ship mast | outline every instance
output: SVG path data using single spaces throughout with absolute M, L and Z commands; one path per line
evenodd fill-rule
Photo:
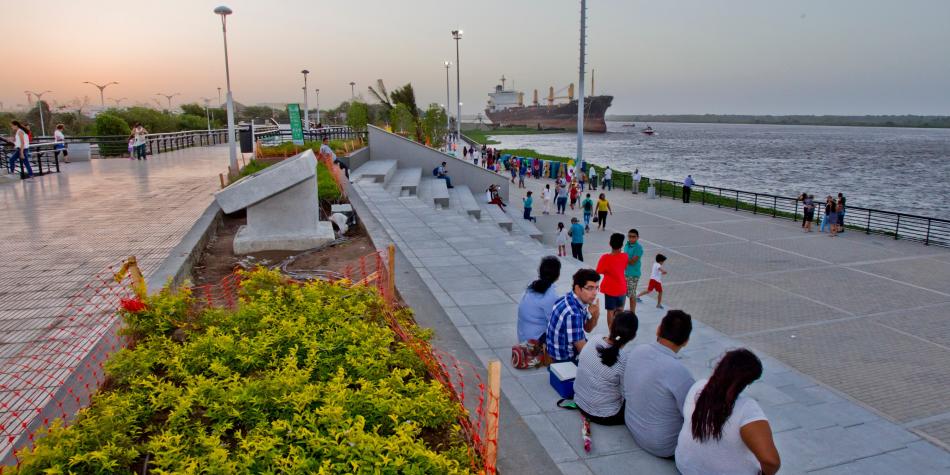
M 505 88 L 505 83 L 506 79 L 504 75 L 501 76 L 500 80 L 502 84 L 502 89 L 504 92 Z
M 577 169 L 581 169 L 583 165 L 583 145 L 584 123 L 585 87 L 584 83 L 585 75 L 586 26 L 586 0 L 581 0 L 580 21 L 580 33 L 579 74 L 579 91 L 577 121 L 577 144 L 575 165 Z

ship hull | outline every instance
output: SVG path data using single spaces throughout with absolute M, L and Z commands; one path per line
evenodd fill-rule
M 549 106 L 538 106 L 516 107 L 496 111 L 486 110 L 486 115 L 496 126 L 519 126 L 545 128 L 560 128 L 572 130 L 577 130 L 577 99 L 569 103 Z M 585 109 L 584 132 L 606 133 L 605 113 L 612 103 L 612 96 L 595 96 L 585 98 Z

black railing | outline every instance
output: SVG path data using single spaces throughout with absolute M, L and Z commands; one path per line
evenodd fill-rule
M 29 148 L 29 158 L 31 169 L 34 175 L 38 176 L 54 172 L 60 172 L 59 154 L 55 152 L 53 143 L 43 143 L 39 144 L 31 144 Z M 4 171 L 9 169 L 10 159 L 16 148 L 1 141 L 0 144 L 0 171 Z M 27 170 L 22 161 L 23 160 L 17 159 L 14 165 L 14 172 L 18 171 L 21 177 L 27 176 Z
M 332 140 L 348 140 L 360 138 L 367 141 L 368 135 L 366 131 L 356 131 L 347 126 L 326 126 L 326 127 L 304 131 L 304 141 L 321 141 L 325 138 Z M 281 129 L 271 126 L 259 128 L 255 127 L 254 135 L 255 139 L 259 139 L 266 144 L 277 144 L 290 141 L 292 140 L 292 131 L 288 129 Z
M 164 133 L 146 134 L 147 153 L 151 155 L 196 146 L 206 146 L 227 143 L 227 129 L 214 129 L 210 130 L 198 130 Z M 104 136 L 66 136 L 66 145 L 73 143 L 87 143 L 97 152 L 100 157 L 119 156 L 127 156 L 130 137 L 125 135 L 106 135 Z M 30 147 L 32 149 L 40 145 L 52 143 L 52 137 L 36 137 Z

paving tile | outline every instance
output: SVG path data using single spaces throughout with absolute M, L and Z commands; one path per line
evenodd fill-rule
M 672 461 L 656 457 L 642 451 L 627 452 L 588 459 L 585 462 L 592 472 L 599 475 L 607 475 L 624 473 L 657 475 L 668 474 L 674 475 L 678 473 Z

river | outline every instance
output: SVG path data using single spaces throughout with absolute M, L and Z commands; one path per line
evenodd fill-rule
M 721 124 L 649 123 L 658 133 L 652 137 L 639 132 L 646 124 L 629 127 L 628 123 L 608 122 L 608 132 L 604 134 L 585 134 L 584 159 L 600 165 L 609 165 L 616 170 L 631 171 L 638 167 L 644 176 L 682 181 L 688 173 L 700 184 L 797 197 L 803 190 L 820 198 L 830 194 L 844 193 L 850 205 L 950 219 L 950 129 L 881 128 L 861 127 Z M 574 156 L 576 145 L 575 133 L 535 135 L 501 135 L 492 138 L 502 143 L 496 148 L 529 148 L 545 154 Z

